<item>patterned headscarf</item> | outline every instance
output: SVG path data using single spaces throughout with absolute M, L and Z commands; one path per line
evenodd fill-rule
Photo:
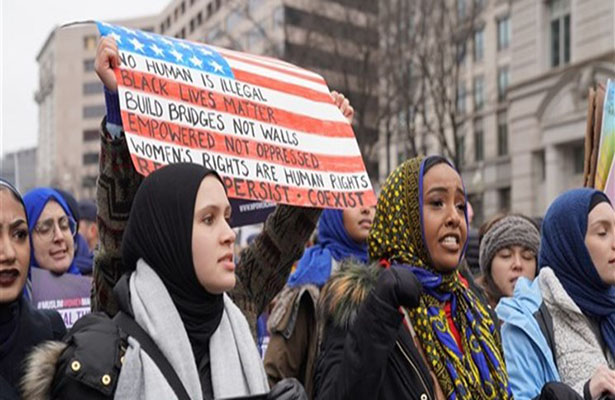
M 371 260 L 386 260 L 390 262 L 408 265 L 422 283 L 424 291 L 420 299 L 419 307 L 407 310 L 414 330 L 417 334 L 429 364 L 436 376 L 440 386 L 448 399 L 508 399 L 512 397 L 497 328 L 483 304 L 460 280 L 457 272 L 446 274 L 438 272 L 432 264 L 424 238 L 422 217 L 423 173 L 426 158 L 416 157 L 400 165 L 387 179 L 380 194 L 374 223 L 368 239 L 368 249 Z M 450 302 L 452 315 L 461 337 L 462 348 L 460 349 L 449 326 L 443 305 Z

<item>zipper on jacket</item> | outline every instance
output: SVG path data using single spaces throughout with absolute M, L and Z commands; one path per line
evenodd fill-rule
M 408 362 L 416 373 L 420 380 L 423 386 L 425 393 L 426 394 L 428 399 L 431 400 L 431 397 L 429 393 L 428 387 L 423 378 L 419 370 L 413 362 L 402 346 L 399 342 L 400 341 L 396 341 L 396 344 L 399 349 Z

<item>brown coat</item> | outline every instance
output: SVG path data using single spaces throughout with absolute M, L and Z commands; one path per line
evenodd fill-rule
M 289 377 L 295 377 L 303 384 L 309 397 L 312 398 L 313 386 L 313 375 L 318 346 L 318 330 L 316 320 L 316 310 L 319 293 L 319 289 L 313 285 L 306 285 L 295 288 L 286 287 L 276 298 L 276 303 L 268 322 L 268 327 L 271 334 L 264 360 L 265 369 L 271 386 L 283 379 Z

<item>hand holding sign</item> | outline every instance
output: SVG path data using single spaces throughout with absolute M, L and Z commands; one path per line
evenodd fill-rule
M 344 97 L 338 94 L 331 95 L 321 76 L 278 60 L 245 54 L 110 25 L 99 22 L 100 33 L 116 38 L 118 51 L 111 39 L 101 42 L 97 59 L 97 72 L 110 91 L 117 84 L 123 123 L 129 149 L 137 171 L 145 175 L 165 164 L 179 162 L 191 162 L 201 164 L 220 173 L 231 197 L 315 207 L 343 208 L 373 205 L 376 200 L 351 127 L 346 118 L 352 118 L 353 110 Z M 120 60 L 114 80 L 108 72 Z
M 110 92 L 117 92 L 117 80 L 115 75 L 115 71 L 120 65 L 119 53 L 116 41 L 113 37 L 104 37 L 99 41 L 94 66 L 97 74 L 104 85 Z

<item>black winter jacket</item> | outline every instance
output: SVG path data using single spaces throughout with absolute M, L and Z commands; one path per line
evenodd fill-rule
M 324 288 L 321 294 L 320 310 L 322 318 L 326 321 L 315 375 L 315 399 L 329 400 L 354 399 L 407 399 L 426 400 L 435 398 L 433 385 L 429 371 L 409 333 L 402 323 L 403 317 L 395 307 L 384 302 L 373 293 L 369 293 L 374 286 L 381 267 L 374 265 L 367 268 L 346 263 Z
M 8 331 L 2 332 L 2 336 L 7 338 L 0 345 L 0 400 L 19 399 L 18 390 L 19 381 L 23 373 L 23 366 L 24 360 L 30 351 L 40 343 L 49 340 L 60 340 L 67 331 L 61 317 L 57 311 L 49 310 L 35 310 L 28 301 L 22 297 L 18 302 L 10 306 L 4 306 L 11 308 L 4 311 L 10 312 L 15 317 L 1 325 L 2 329 Z

